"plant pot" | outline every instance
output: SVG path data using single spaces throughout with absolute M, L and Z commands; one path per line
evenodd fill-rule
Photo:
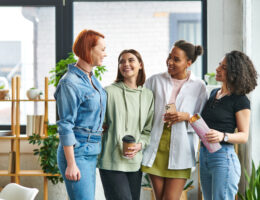
M 7 90 L 5 89 L 0 89 L 0 100 L 6 99 L 4 98 L 8 95 L 9 96 L 8 94 L 9 92 L 8 88 Z
M 32 89 L 27 90 L 26 96 L 27 94 L 28 99 L 33 100 L 38 100 L 42 98 L 40 98 L 42 94 L 42 91 L 38 89 L 34 88 L 30 88 Z
M 155 196 L 152 188 L 148 187 L 142 187 L 142 188 L 144 191 L 148 191 L 150 194 L 150 198 L 151 200 L 155 200 Z
M 181 196 L 180 200 L 188 200 L 187 194 L 188 192 L 189 191 L 195 187 L 193 186 L 188 187 L 186 190 L 183 191 Z

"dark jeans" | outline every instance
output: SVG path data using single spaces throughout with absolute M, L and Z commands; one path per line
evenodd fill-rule
M 139 200 L 140 198 L 141 183 L 142 177 L 142 173 L 140 170 L 136 172 L 126 172 L 107 170 L 100 169 L 99 171 L 105 194 L 106 200 Z

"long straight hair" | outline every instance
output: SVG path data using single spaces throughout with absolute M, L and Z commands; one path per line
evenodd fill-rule
M 134 55 L 138 60 L 142 67 L 143 68 L 139 70 L 138 75 L 136 82 L 137 86 L 143 86 L 144 82 L 145 84 L 146 76 L 144 66 L 144 64 L 141 56 L 139 52 L 133 49 L 125 49 L 127 50 L 123 50 L 119 55 L 118 60 L 118 67 L 117 76 L 115 82 L 125 81 L 124 80 L 124 78 L 119 69 L 119 65 L 120 59 L 123 54 L 130 53 Z

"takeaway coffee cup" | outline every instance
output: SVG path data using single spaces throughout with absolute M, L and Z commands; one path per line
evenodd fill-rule
M 126 156 L 126 152 L 129 152 L 134 151 L 127 148 L 130 147 L 134 146 L 136 141 L 134 137 L 131 135 L 126 135 L 122 138 L 123 144 L 123 157 L 125 158 L 129 158 L 127 157 Z

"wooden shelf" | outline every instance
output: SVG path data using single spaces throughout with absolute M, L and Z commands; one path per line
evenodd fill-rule
M 0 170 L 0 176 L 16 176 L 16 174 L 10 173 L 9 174 L 8 170 Z
M 43 170 L 19 170 L 21 171 L 17 174 L 20 176 L 60 176 L 60 174 L 48 174 L 43 172 Z
M 36 100 L 22 99 L 16 99 L 12 100 L 0 100 L 0 102 L 55 102 L 55 99 L 46 99 Z
M 55 102 L 55 99 L 47 99 L 35 100 L 21 99 L 19 100 L 15 100 L 13 101 L 27 102 Z
M 0 140 L 10 140 L 11 152 L 15 153 L 15 173 L 9 173 L 8 170 L 0 170 L 0 176 L 9 176 L 11 182 L 20 183 L 20 177 L 25 176 L 43 177 L 43 193 L 44 200 L 48 200 L 48 183 L 47 176 L 60 176 L 60 174 L 48 174 L 43 172 L 43 170 L 20 170 L 21 165 L 20 165 L 22 161 L 20 155 L 20 148 L 23 140 L 27 140 L 30 138 L 26 135 L 21 135 L 20 132 L 21 125 L 20 122 L 20 114 L 21 105 L 20 107 L 21 102 L 44 102 L 44 135 L 40 138 L 44 138 L 48 136 L 47 130 L 48 118 L 48 102 L 55 102 L 55 99 L 48 99 L 48 79 L 49 78 L 45 77 L 45 83 L 44 85 L 45 89 L 44 94 L 45 92 L 44 99 L 36 100 L 20 99 L 20 90 L 21 84 L 20 77 L 13 77 L 12 80 L 12 88 L 10 96 L 13 98 L 9 100 L 0 100 L 0 102 L 10 102 L 11 108 L 11 125 L 12 135 L 0 136 Z
M 28 140 L 29 138 L 29 136 L 25 135 L 20 135 L 20 137 L 15 138 L 17 139 L 24 140 Z M 45 135 L 41 136 L 42 139 L 46 138 L 48 136 L 43 136 Z
M 0 140 L 16 140 L 14 139 L 19 140 L 28 140 L 29 138 L 30 137 L 26 135 L 14 136 L 16 135 L 12 136 L 0 136 Z M 45 135 L 41 136 L 42 139 L 46 138 L 48 136 L 43 136 Z M 56 137 L 59 138 L 59 136 Z
M 14 136 L 0 136 L 0 140 L 9 140 L 12 139 L 10 140 L 15 139 L 17 138 L 14 134 Z

